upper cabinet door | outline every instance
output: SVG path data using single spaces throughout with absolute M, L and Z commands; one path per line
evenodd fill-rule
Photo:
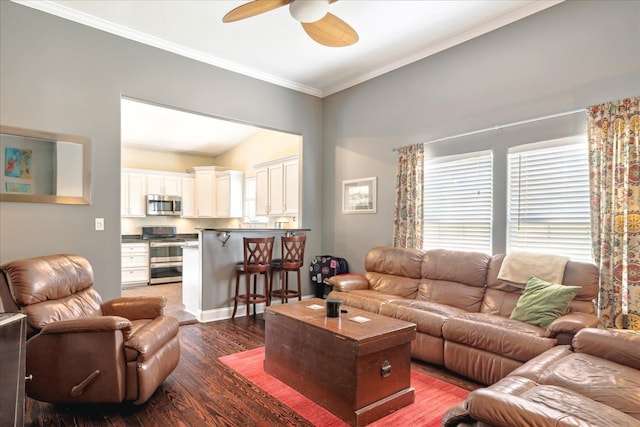
M 129 177 L 128 173 L 121 173 L 121 216 L 128 216 L 129 210 Z
M 169 195 L 182 196 L 182 176 L 163 176 L 163 190 L 165 195 Z
M 284 214 L 294 216 L 298 215 L 299 191 L 299 175 L 298 160 L 287 162 L 283 164 L 283 172 L 284 176 L 283 180 L 284 190 L 283 188 L 284 200 Z
M 230 176 L 227 174 L 217 174 L 216 179 L 216 217 L 230 217 L 230 205 L 229 201 L 230 197 Z
M 163 177 L 160 175 L 156 175 L 149 174 L 147 177 L 147 190 L 148 194 L 157 194 L 162 195 L 164 194 L 163 187 Z
M 229 171 L 216 173 L 216 216 L 220 218 L 241 218 L 243 211 L 243 194 L 244 173 L 240 171 Z
M 121 198 L 126 199 L 122 204 L 122 216 L 131 217 L 142 217 L 146 216 L 146 196 L 147 192 L 146 185 L 146 176 L 138 173 L 122 173 L 122 193 Z
M 182 177 L 181 181 L 182 189 L 182 212 L 181 216 L 185 218 L 190 218 L 195 216 L 195 177 Z
M 283 173 L 283 165 L 268 167 L 269 179 L 269 215 L 283 215 L 285 210 L 284 204 L 283 185 L 284 174 Z
M 269 173 L 268 168 L 257 169 L 255 174 L 256 186 L 256 216 L 265 216 L 269 215 Z
M 215 206 L 216 198 L 215 194 L 216 190 L 215 181 L 215 172 L 214 168 L 209 170 L 197 170 L 195 173 L 195 189 L 196 211 L 196 217 L 205 218 L 211 218 L 215 216 Z
M 182 196 L 182 180 L 180 176 L 153 174 L 147 174 L 147 190 L 148 194 L 154 194 L 178 196 Z
M 256 216 L 298 216 L 299 193 L 300 189 L 299 182 L 299 164 L 297 156 L 294 156 L 267 162 L 254 166 L 256 177 Z

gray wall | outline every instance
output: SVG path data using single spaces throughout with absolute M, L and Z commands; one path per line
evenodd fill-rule
M 364 256 L 372 246 L 392 244 L 394 189 L 397 157 L 392 148 L 436 139 L 523 120 L 584 108 L 590 105 L 640 94 L 640 2 L 569 1 L 563 3 L 463 44 L 331 96 L 324 99 L 324 162 L 323 247 L 326 252 L 347 258 L 352 271 L 363 271 Z M 585 131 L 585 116 L 580 114 L 426 146 L 429 155 L 444 155 L 490 148 L 494 150 L 494 223 L 493 252 L 504 252 L 506 172 L 504 164 L 508 146 L 572 135 Z M 370 176 L 378 176 L 378 205 L 376 214 L 341 215 L 341 181 Z
M 302 161 L 303 167 L 302 185 L 311 191 L 303 193 L 302 208 L 303 227 L 311 229 L 308 253 L 320 253 L 321 213 L 316 209 L 312 194 L 319 194 L 322 187 L 320 162 L 305 159 L 322 159 L 322 100 L 318 98 L 246 77 L 99 31 L 7 1 L 0 1 L 0 123 L 25 128 L 85 136 L 92 139 L 92 205 L 76 206 L 0 202 L 0 262 L 23 257 L 62 252 L 78 253 L 87 257 L 94 267 L 97 289 L 105 299 L 120 296 L 120 97 L 125 96 L 303 135 Z M 94 217 L 105 217 L 105 232 L 93 231 Z
M 61 251 L 85 254 L 95 266 L 98 290 L 107 298 L 119 295 L 120 269 L 119 179 L 120 157 L 120 95 L 132 97 L 303 135 L 302 226 L 311 228 L 308 255 L 330 253 L 347 258 L 353 271 L 362 271 L 364 255 L 372 246 L 391 243 L 396 156 L 391 148 L 587 106 L 640 93 L 640 2 L 567 1 L 516 23 L 321 100 L 135 43 L 9 2 L 0 1 L 0 124 L 92 137 L 93 192 L 92 205 L 84 207 L 17 203 L 0 203 L 0 261 Z M 431 146 L 430 150 L 442 154 L 493 147 L 496 156 L 506 156 L 507 145 L 563 136 L 584 130 L 584 121 L 569 117 L 551 122 Z M 378 214 L 346 215 L 340 214 L 341 184 L 342 180 L 378 176 Z M 495 180 L 497 203 L 504 202 L 504 171 L 497 167 Z M 105 217 L 106 232 L 93 232 L 93 218 Z M 495 230 L 504 230 L 504 214 L 498 215 Z

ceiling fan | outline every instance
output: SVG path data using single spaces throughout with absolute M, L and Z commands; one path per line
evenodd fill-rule
M 255 0 L 233 9 L 224 16 L 222 21 L 226 23 L 240 20 L 258 15 L 289 4 L 289 10 L 292 17 L 300 22 L 305 32 L 315 41 L 323 45 L 333 47 L 340 47 L 352 45 L 360 39 L 354 29 L 341 19 L 328 12 L 329 4 L 338 0 Z

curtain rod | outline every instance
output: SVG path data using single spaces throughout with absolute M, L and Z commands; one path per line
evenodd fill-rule
M 585 113 L 586 109 L 582 107 L 582 109 L 573 110 L 560 113 L 553 114 L 520 121 L 504 124 L 482 129 L 436 139 L 425 142 L 422 144 L 430 144 L 473 135 L 491 131 L 500 131 L 501 129 L 530 123 L 573 114 L 581 113 Z M 397 151 L 398 147 L 394 147 L 391 151 Z

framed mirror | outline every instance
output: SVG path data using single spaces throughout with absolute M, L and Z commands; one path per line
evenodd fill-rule
M 69 204 L 90 204 L 90 176 L 90 140 L 84 137 L 31 130 L 0 125 L 0 201 Z

